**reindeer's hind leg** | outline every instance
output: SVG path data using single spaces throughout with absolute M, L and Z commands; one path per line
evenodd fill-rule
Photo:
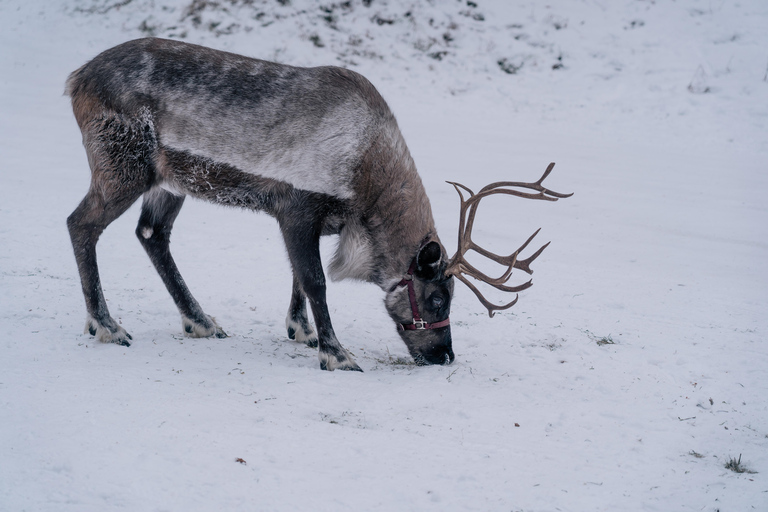
M 318 347 L 318 337 L 313 327 L 308 318 L 306 304 L 306 296 L 302 290 L 297 277 L 294 272 L 292 294 L 288 314 L 286 318 L 286 327 L 289 338 L 304 343 L 310 347 Z
M 85 198 L 68 218 L 67 223 L 78 267 L 88 314 L 85 330 L 103 342 L 110 342 L 128 346 L 131 337 L 109 314 L 100 282 L 95 248 L 101 234 L 108 225 L 128 209 L 150 186 L 153 175 L 151 160 L 154 146 L 154 135 L 150 125 L 140 120 L 129 121 L 117 114 L 92 121 L 83 127 L 84 141 L 92 173 L 91 186 Z
M 184 202 L 184 196 L 177 196 L 159 188 L 154 188 L 145 194 L 140 219 L 136 230 L 136 234 L 176 304 L 182 316 L 182 325 L 185 335 L 193 337 L 212 337 L 223 338 L 227 336 L 211 317 L 206 315 L 187 287 L 173 259 L 169 249 L 170 235 L 175 220 Z
M 105 202 L 103 197 L 91 187 L 87 195 L 67 220 L 70 235 L 79 271 L 88 314 L 85 330 L 103 342 L 109 342 L 129 346 L 131 337 L 110 315 L 105 300 L 100 282 L 95 247 L 100 235 L 109 224 L 123 213 L 141 194 L 143 190 L 131 190 L 129 195 L 123 197 L 116 201 Z

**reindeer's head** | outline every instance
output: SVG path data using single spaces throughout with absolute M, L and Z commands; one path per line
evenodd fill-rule
M 385 302 L 387 310 L 397 325 L 399 333 L 417 364 L 450 364 L 454 359 L 449 319 L 449 313 L 454 283 L 452 277 L 446 274 L 446 259 L 440 244 L 434 241 L 430 241 L 419 249 L 403 279 L 392 288 L 387 295 Z
M 458 183 L 450 182 L 456 189 L 461 199 L 458 245 L 457 253 L 447 262 L 439 242 L 430 241 L 420 248 L 404 278 L 389 291 L 386 300 L 387 310 L 398 326 L 399 332 L 415 361 L 420 364 L 450 364 L 454 359 L 449 320 L 450 303 L 453 293 L 453 275 L 468 286 L 487 309 L 490 317 L 497 311 L 509 308 L 517 302 L 517 296 L 511 302 L 501 305 L 496 305 L 487 300 L 466 276 L 472 277 L 502 291 L 516 293 L 533 285 L 531 280 L 516 286 L 506 286 L 514 268 L 532 274 L 531 264 L 550 243 L 544 245 L 526 259 L 519 260 L 518 256 L 528 245 L 540 230 L 535 231 L 518 249 L 508 256 L 497 255 L 478 246 L 470 238 L 479 202 L 482 198 L 495 194 L 505 194 L 526 198 L 553 201 L 573 195 L 558 193 L 543 187 L 542 183 L 555 166 L 552 162 L 537 182 L 531 183 L 517 182 L 499 182 L 488 185 L 475 194 L 467 187 Z M 470 249 L 507 268 L 499 278 L 491 278 L 468 263 L 464 256 Z M 537 193 L 522 192 L 513 188 L 534 189 Z M 461 189 L 469 193 L 469 197 L 465 200 Z

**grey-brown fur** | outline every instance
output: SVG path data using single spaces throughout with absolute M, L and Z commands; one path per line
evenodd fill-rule
M 130 337 L 109 315 L 99 281 L 94 247 L 103 229 L 141 196 L 145 197 L 136 233 L 181 312 L 185 333 L 191 336 L 227 336 L 203 310 L 186 287 L 169 251 L 170 232 L 187 194 L 221 204 L 267 212 L 278 220 L 294 271 L 293 292 L 286 325 L 290 336 L 311 345 L 318 344 L 322 368 L 360 369 L 335 337 L 325 301 L 325 279 L 319 256 L 319 236 L 339 233 L 339 248 L 329 268 L 334 279 L 353 278 L 375 283 L 387 292 L 387 309 L 398 324 L 407 321 L 408 298 L 395 286 L 427 239 L 439 243 L 428 199 L 393 114 L 377 91 L 365 78 L 348 70 L 332 67 L 302 68 L 280 65 L 179 42 L 149 38 L 126 43 L 106 51 L 70 75 L 67 86 L 92 171 L 91 189 L 68 221 L 89 315 L 87 329 L 103 341 L 127 344 Z M 420 304 L 428 317 L 435 290 L 446 296 L 434 314 L 447 316 L 453 281 L 443 275 L 445 254 L 440 245 L 425 267 L 417 273 Z M 449 327 L 432 331 L 400 333 L 413 355 L 420 362 L 444 362 L 452 359 Z M 310 303 L 318 332 L 307 322 L 306 297 Z

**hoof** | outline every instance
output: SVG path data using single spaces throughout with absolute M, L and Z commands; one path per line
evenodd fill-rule
M 289 339 L 306 344 L 309 348 L 316 348 L 318 345 L 318 337 L 312 325 L 308 323 L 303 325 L 299 322 L 294 321 L 287 317 L 286 322 L 286 328 Z
M 342 348 L 340 352 L 336 355 L 326 352 L 319 352 L 320 366 L 321 370 L 331 371 L 338 370 L 363 372 L 363 371 L 352 358 L 347 351 Z
M 93 336 L 99 341 L 103 343 L 113 343 L 122 346 L 129 347 L 132 338 L 123 327 L 116 323 L 111 317 L 106 322 L 102 323 L 90 316 L 87 318 L 84 332 Z
M 186 316 L 182 315 L 182 325 L 185 336 L 196 338 L 202 338 L 209 337 L 224 338 L 229 337 L 224 330 L 217 324 L 213 318 L 204 314 L 203 321 L 198 322 Z

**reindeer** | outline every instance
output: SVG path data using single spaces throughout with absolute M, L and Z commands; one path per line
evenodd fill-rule
M 87 308 L 86 331 L 101 341 L 128 346 L 132 337 L 110 316 L 100 283 L 95 248 L 102 231 L 143 195 L 143 203 L 136 234 L 180 311 L 184 334 L 193 337 L 227 337 L 223 329 L 202 309 L 185 284 L 169 250 L 171 229 L 187 195 L 221 204 L 266 212 L 278 221 L 293 271 L 293 285 L 286 323 L 288 337 L 319 349 L 320 367 L 325 370 L 362 370 L 334 334 L 326 299 L 326 283 L 319 251 L 320 236 L 338 235 L 338 247 L 327 270 L 333 280 L 349 278 L 375 283 L 386 293 L 385 305 L 412 357 L 418 364 L 448 364 L 454 360 L 449 315 L 455 277 L 468 285 L 490 312 L 511 307 L 517 300 L 498 306 L 486 300 L 465 274 L 507 292 L 519 292 L 532 284 L 505 286 L 514 268 L 531 273 L 529 265 L 546 246 L 524 261 L 517 257 L 535 235 L 508 257 L 493 254 L 472 243 L 470 234 L 480 198 L 499 193 L 553 201 L 568 195 L 554 193 L 541 185 L 554 163 L 536 183 L 501 182 L 487 186 L 477 193 L 455 182 L 461 201 L 459 250 L 449 259 L 436 231 L 429 200 L 393 114 L 374 86 L 360 74 L 338 67 L 301 68 L 263 61 L 176 41 L 148 38 L 127 42 L 102 53 L 70 75 L 66 84 L 92 173 L 88 193 L 67 220 Z M 470 249 L 507 267 L 504 274 L 494 280 L 475 269 L 463 257 Z M 307 298 L 314 318 L 316 331 L 307 318 Z M 508 187 L 536 190 L 529 194 Z

